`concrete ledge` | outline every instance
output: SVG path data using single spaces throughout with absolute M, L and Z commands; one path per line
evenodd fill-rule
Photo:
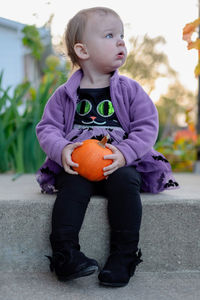
M 179 190 L 169 191 L 156 195 L 146 194 L 142 194 L 143 210 L 143 217 L 141 231 L 141 238 L 140 245 L 142 249 L 144 262 L 138 267 L 142 271 L 167 271 L 200 270 L 200 226 L 199 222 L 200 210 L 200 176 L 193 174 L 178 174 L 175 176 L 181 187 Z M 44 256 L 51 253 L 48 238 L 50 231 L 50 223 L 52 207 L 54 202 L 55 196 L 41 194 L 33 175 L 25 175 L 13 182 L 11 175 L 0 175 L 0 221 L 1 225 L 0 230 L 0 241 L 1 249 L 0 254 L 1 266 L 1 270 L 21 270 L 43 272 L 48 270 L 48 263 Z M 80 243 L 84 252 L 89 256 L 96 258 L 102 266 L 108 253 L 109 237 L 109 227 L 106 212 L 106 208 L 107 200 L 101 197 L 93 197 L 90 202 L 80 235 Z

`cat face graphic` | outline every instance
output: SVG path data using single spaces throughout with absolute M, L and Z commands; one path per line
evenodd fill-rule
M 114 108 L 111 101 L 106 99 L 99 102 L 98 105 L 94 105 L 93 102 L 87 99 L 82 99 L 77 105 L 76 111 L 76 115 L 75 117 L 76 123 L 85 125 L 100 126 L 116 126 L 119 124 L 114 111 Z

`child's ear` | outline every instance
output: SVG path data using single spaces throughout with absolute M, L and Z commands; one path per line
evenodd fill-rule
M 89 56 L 86 46 L 87 45 L 85 45 L 81 43 L 76 43 L 74 46 L 74 50 L 79 59 L 83 59 L 84 60 L 88 58 Z

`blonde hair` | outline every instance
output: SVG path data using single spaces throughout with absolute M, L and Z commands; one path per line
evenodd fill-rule
M 81 43 L 86 25 L 88 19 L 90 15 L 95 13 L 109 15 L 107 14 L 111 14 L 117 17 L 121 20 L 118 14 L 113 10 L 109 8 L 103 7 L 92 7 L 94 8 L 84 9 L 80 11 L 68 22 L 64 35 L 64 42 L 67 49 L 67 53 L 71 60 L 73 67 L 75 66 L 79 66 L 79 60 L 74 50 L 74 45 L 77 43 Z

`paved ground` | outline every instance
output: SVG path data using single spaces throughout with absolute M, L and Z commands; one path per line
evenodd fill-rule
M 74 280 L 67 283 L 58 282 L 52 274 L 48 273 L 0 273 L 0 300 L 82 300 L 113 300 L 117 299 L 130 300 L 200 300 L 200 272 L 180 273 L 156 273 L 136 272 L 136 274 L 131 280 L 128 286 L 121 288 L 110 288 L 99 286 L 97 274 L 87 277 Z

